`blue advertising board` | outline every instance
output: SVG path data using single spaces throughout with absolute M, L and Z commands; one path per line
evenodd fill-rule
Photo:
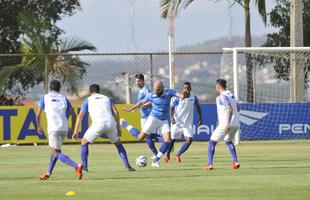
M 274 140 L 295 139 L 310 138 L 310 103 L 271 103 L 253 104 L 247 103 L 249 104 L 241 104 L 240 119 L 241 124 L 240 135 L 241 140 Z M 194 136 L 194 140 L 209 140 L 212 132 L 216 127 L 217 121 L 216 104 L 202 104 L 201 108 L 203 116 L 203 124 L 197 128 L 197 120 L 198 116 L 196 112 L 194 121 L 195 121 L 196 130 Z

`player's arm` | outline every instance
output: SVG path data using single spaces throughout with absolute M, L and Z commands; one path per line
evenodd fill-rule
M 239 113 L 241 109 L 239 103 L 237 103 L 237 110 Z
M 143 104 L 148 103 L 143 100 L 141 100 L 141 101 L 134 105 L 133 107 L 129 108 L 122 108 L 123 111 L 127 112 L 136 111 L 136 110 L 141 108 Z
M 233 112 L 232 108 L 230 104 L 227 104 L 226 106 L 228 114 L 227 124 L 226 124 L 225 128 L 225 132 L 228 132 L 230 129 L 230 125 Z
M 172 124 L 176 124 L 176 121 L 174 117 L 175 107 L 171 107 L 170 110 L 170 116 L 171 122 Z
M 172 124 L 176 124 L 176 121 L 174 117 L 175 108 L 178 104 L 179 98 L 175 97 L 172 97 L 170 104 L 170 116 L 171 122 Z
M 199 117 L 198 123 L 199 127 L 202 123 L 202 114 L 199 101 L 197 97 L 195 95 L 195 106 L 196 106 Z
M 118 111 L 116 107 L 115 106 L 114 104 L 112 107 L 112 109 L 113 115 L 116 122 L 117 129 L 118 133 L 118 136 L 121 136 L 122 132 L 121 133 L 120 122 L 120 116 Z
M 148 107 L 152 106 L 152 103 L 151 102 L 147 102 L 145 103 L 140 107 Z
M 42 121 L 41 123 L 42 119 L 41 121 L 42 117 L 42 111 L 44 111 L 40 108 L 38 108 L 36 115 L 37 129 L 37 131 L 38 133 L 43 135 L 44 133 L 44 131 L 42 127 Z
M 71 116 L 71 121 L 72 127 L 71 127 L 73 130 L 76 122 L 76 115 L 70 102 L 68 99 L 66 99 L 67 103 L 68 111 Z

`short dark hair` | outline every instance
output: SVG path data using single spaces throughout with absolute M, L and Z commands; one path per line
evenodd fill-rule
M 140 73 L 138 74 L 136 74 L 135 77 L 137 79 L 144 81 L 144 75 Z
M 97 84 L 93 84 L 89 86 L 89 89 L 90 93 L 99 93 L 100 91 L 100 86 Z
M 183 86 L 184 85 L 187 85 L 191 87 L 191 83 L 189 82 L 184 82 Z
M 57 80 L 52 80 L 50 83 L 50 90 L 53 91 L 59 92 L 61 87 L 61 85 L 59 81 Z
M 216 79 L 216 84 L 220 85 L 223 89 L 226 89 L 227 85 L 227 81 L 223 79 L 218 79 L 217 81 Z

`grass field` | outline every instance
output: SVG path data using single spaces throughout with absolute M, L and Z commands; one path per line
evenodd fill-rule
M 16 199 L 43 200 L 56 199 L 141 199 L 149 200 L 154 199 L 158 200 L 165 199 L 252 199 L 310 199 L 310 141 L 288 141 L 284 142 L 243 142 L 237 149 L 241 166 L 240 170 L 230 170 L 230 156 L 225 145 L 218 145 L 216 150 L 215 163 L 215 170 L 208 172 L 202 171 L 207 158 L 207 142 L 195 142 L 184 156 L 182 164 L 176 164 L 173 160 L 168 164 L 161 163 L 161 168 L 153 168 L 149 165 L 144 168 L 139 168 L 134 172 L 125 171 L 114 146 L 109 144 L 97 144 L 90 147 L 89 167 L 90 172 L 84 174 L 83 180 L 76 179 L 73 169 L 59 162 L 56 165 L 53 176 L 49 180 L 44 182 L 39 180 L 39 175 L 46 170 L 49 160 L 49 150 L 47 146 L 23 146 L 8 148 L 0 148 L 0 200 Z M 133 166 L 136 156 L 143 154 L 150 155 L 145 144 L 124 144 Z M 79 162 L 80 145 L 64 145 L 63 151 Z M 65 196 L 66 191 L 76 191 L 77 196 Z M 177 143 L 176 148 L 180 147 L 181 143 Z

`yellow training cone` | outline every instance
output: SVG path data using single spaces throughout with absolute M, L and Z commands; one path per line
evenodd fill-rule
M 74 191 L 68 191 L 66 194 L 66 196 L 75 196 L 76 194 L 76 192 Z

